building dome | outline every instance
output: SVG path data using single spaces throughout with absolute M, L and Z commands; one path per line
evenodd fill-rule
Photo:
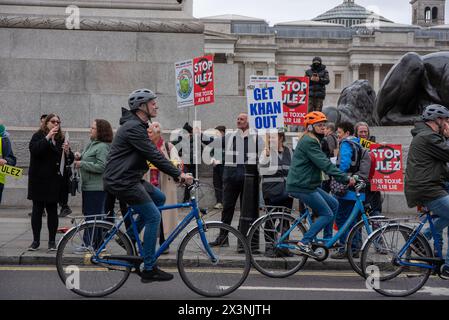
M 347 27 L 354 25 L 370 22 L 378 21 L 385 22 L 393 22 L 379 15 L 372 11 L 368 10 L 362 6 L 355 4 L 354 0 L 344 0 L 344 2 L 336 7 L 320 15 L 313 19 L 315 21 L 320 21 L 324 22 L 341 24 Z

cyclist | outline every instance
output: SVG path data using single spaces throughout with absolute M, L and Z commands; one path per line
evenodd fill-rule
M 449 178 L 449 169 L 446 164 L 449 160 L 449 147 L 443 134 L 449 129 L 449 111 L 445 106 L 434 104 L 426 107 L 422 115 L 422 121 L 416 123 L 415 128 L 411 131 L 413 138 L 409 149 L 405 179 L 405 194 L 408 206 L 411 207 L 422 205 L 426 206 L 434 215 L 439 217 L 435 221 L 435 227 L 437 234 L 441 235 L 443 230 L 449 226 L 449 196 L 448 192 L 445 188 L 445 183 Z M 444 274 L 449 275 L 449 250 L 445 262 L 442 268 Z M 429 238 L 429 233 L 427 229 L 425 233 Z M 440 241 L 440 239 L 434 239 L 434 241 Z
M 311 208 L 319 217 L 310 227 L 301 241 L 297 243 L 297 248 L 299 252 L 312 258 L 316 257 L 310 243 L 322 229 L 327 225 L 332 222 L 338 210 L 338 201 L 320 188 L 322 180 L 323 172 L 330 176 L 335 177 L 340 183 L 349 183 L 350 187 L 354 185 L 356 181 L 341 171 L 333 164 L 322 150 L 320 145 L 321 141 L 324 137 L 324 133 L 327 117 L 321 112 L 316 111 L 306 114 L 304 122 L 306 131 L 300 139 L 294 152 L 293 158 L 287 180 L 287 192 L 292 196 L 299 199 Z
M 160 270 L 155 264 L 154 256 L 161 216 L 160 212 L 157 207 L 165 204 L 165 196 L 160 190 L 143 180 L 143 176 L 148 170 L 147 160 L 155 165 L 158 169 L 172 177 L 177 181 L 189 184 L 193 183 L 193 178 L 183 173 L 161 154 L 155 145 L 149 140 L 147 132 L 148 124 L 157 114 L 156 95 L 149 89 L 139 89 L 130 94 L 128 100 L 129 110 L 122 108 L 122 116 L 120 120 L 120 126 L 113 140 L 108 158 L 104 175 L 104 184 L 105 190 L 131 206 L 139 215 L 137 222 L 139 233 L 145 226 L 144 241 L 144 269 L 141 276 L 144 283 L 154 281 L 167 281 L 172 279 L 173 275 Z M 130 229 L 128 233 L 133 241 L 135 241 L 133 233 Z

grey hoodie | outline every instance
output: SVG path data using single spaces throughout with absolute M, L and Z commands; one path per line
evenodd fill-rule
M 449 147 L 446 142 L 446 139 L 441 135 L 435 132 L 427 125 L 423 122 L 418 122 L 412 130 L 413 139 L 411 143 L 408 155 L 406 172 L 405 177 L 405 194 L 408 206 L 413 207 L 419 205 L 424 205 L 428 202 L 439 198 L 448 195 L 444 187 L 444 181 L 449 180 L 449 170 L 446 164 L 449 160 Z
M 180 170 L 173 166 L 171 162 L 167 160 L 150 140 L 147 133 L 148 124 L 126 109 L 122 107 L 122 116 L 120 120 L 121 127 L 118 130 L 111 145 L 111 148 L 108 156 L 103 179 L 105 190 L 118 196 L 123 192 L 128 191 L 140 183 L 144 175 L 149 169 L 147 162 L 148 160 L 157 167 L 161 171 L 171 176 L 177 181 L 181 174 Z

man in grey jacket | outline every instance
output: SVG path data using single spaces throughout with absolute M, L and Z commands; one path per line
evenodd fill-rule
M 148 171 L 148 160 L 161 171 L 171 176 L 177 181 L 192 183 L 193 178 L 184 174 L 162 155 L 149 139 L 147 134 L 148 122 L 157 115 L 156 95 L 151 90 L 145 89 L 140 89 L 131 93 L 128 100 L 130 111 L 122 107 L 122 117 L 119 122 L 121 126 L 115 135 L 108 158 L 104 175 L 104 184 L 105 190 L 131 206 L 139 215 L 137 222 L 139 233 L 145 225 L 144 244 L 144 270 L 141 275 L 142 282 L 163 281 L 171 280 L 174 276 L 161 270 L 156 266 L 154 257 L 158 231 L 160 223 L 160 212 L 157 207 L 165 204 L 165 196 L 161 191 L 142 179 L 144 174 Z M 134 237 L 131 231 L 129 236 Z
M 435 229 L 438 234 L 442 234 L 442 231 L 449 226 L 449 195 L 445 188 L 445 181 L 449 180 L 449 170 L 446 163 L 449 162 L 449 147 L 444 136 L 445 131 L 449 130 L 449 111 L 446 107 L 434 104 L 426 107 L 423 113 L 422 118 L 424 122 L 418 122 L 412 131 L 413 139 L 411 143 L 408 155 L 406 172 L 405 177 L 405 194 L 408 206 L 413 207 L 419 205 L 424 205 L 435 215 L 439 217 L 435 222 Z M 445 263 L 442 267 L 442 273 L 449 276 L 449 250 L 448 252 Z

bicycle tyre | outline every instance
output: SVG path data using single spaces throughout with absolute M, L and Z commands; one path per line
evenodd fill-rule
M 362 246 L 368 238 L 369 236 L 365 227 L 364 221 L 361 220 L 353 227 L 348 235 L 346 242 L 346 247 L 347 257 L 350 264 L 353 270 L 363 278 L 365 274 L 362 270 L 361 261 L 361 257 L 362 251 L 361 253 Z M 378 229 L 375 224 L 377 220 L 384 220 L 387 218 L 383 216 L 374 216 L 368 218 L 368 222 L 371 226 L 373 230 L 372 233 Z M 356 237 L 358 232 L 362 234 L 360 242 L 353 246 L 353 242 L 357 242 Z M 359 258 L 353 256 L 354 250 L 354 246 L 359 248 L 358 252 Z M 376 227 L 376 230 L 373 228 Z
M 280 230 L 291 226 L 296 220 L 292 215 L 280 212 L 275 212 L 266 215 L 255 222 L 251 227 L 248 233 L 248 242 L 250 246 L 251 261 L 253 266 L 263 275 L 273 278 L 284 278 L 293 275 L 304 266 L 307 261 L 308 257 L 304 255 L 298 255 L 293 253 L 293 256 L 288 256 L 292 253 L 288 250 L 283 252 L 275 248 L 275 242 L 281 235 Z M 306 232 L 305 228 L 300 222 L 290 234 L 290 239 L 300 241 Z M 272 254 L 269 250 L 273 250 Z M 259 247 L 262 250 L 259 252 Z
M 71 275 L 73 270 L 79 271 L 79 283 L 78 287 L 68 288 L 73 292 L 84 297 L 103 297 L 111 294 L 120 288 L 127 280 L 132 268 L 118 267 L 93 263 L 91 259 L 95 252 L 93 246 L 86 245 L 86 241 L 84 237 L 86 232 L 93 234 L 97 232 L 102 238 L 101 242 L 97 241 L 100 245 L 104 243 L 106 237 L 115 226 L 107 222 L 85 222 L 81 226 L 73 228 L 66 233 L 59 242 L 56 257 L 56 265 L 58 274 L 64 285 L 68 286 L 67 282 L 69 277 L 68 270 Z M 124 255 L 128 256 L 135 255 L 134 249 L 128 237 L 119 230 L 107 245 L 104 252 L 100 254 L 103 258 L 107 255 Z M 76 253 L 81 248 L 84 252 Z M 95 284 L 99 286 L 99 289 L 94 288 Z M 123 247 L 117 242 L 121 241 Z M 108 278 L 110 283 L 105 283 Z M 104 280 L 104 284 L 99 283 Z M 95 246 L 100 247 L 97 243 Z
M 188 232 L 182 240 L 179 246 L 177 256 L 177 266 L 181 277 L 183 281 L 191 290 L 200 295 L 207 297 L 221 297 L 230 294 L 239 288 L 245 281 L 249 273 L 251 266 L 249 248 L 246 239 L 239 231 L 232 227 L 221 222 L 208 222 L 204 224 L 204 234 L 208 243 L 213 242 L 221 233 L 227 233 L 227 245 L 212 247 L 210 248 L 218 259 L 215 263 L 211 261 L 202 242 L 200 231 L 198 226 Z M 239 244 L 241 252 L 237 252 Z
M 405 297 L 413 294 L 422 288 L 427 281 L 431 274 L 432 269 L 421 268 L 413 266 L 409 267 L 394 264 L 395 258 L 408 240 L 414 229 L 403 225 L 390 225 L 375 231 L 366 243 L 362 253 L 362 270 L 364 270 L 365 278 L 368 278 L 367 269 L 370 266 L 377 266 L 379 273 L 379 279 L 378 287 L 372 287 L 375 291 L 385 296 L 392 297 Z M 427 240 L 422 234 L 418 234 L 415 240 L 408 248 L 402 260 L 414 261 L 413 258 L 419 256 L 422 258 L 433 258 L 433 253 Z M 379 244 L 386 252 L 375 253 L 379 251 Z M 398 243 L 400 239 L 402 244 L 396 245 L 392 242 L 396 239 Z M 416 283 L 409 284 L 408 279 L 412 280 L 417 279 Z M 381 260 L 381 255 L 385 257 L 384 261 L 377 262 L 376 260 Z M 390 237 L 393 240 L 389 241 Z M 414 260 L 423 263 L 422 261 Z M 389 269 L 393 270 L 390 273 Z

